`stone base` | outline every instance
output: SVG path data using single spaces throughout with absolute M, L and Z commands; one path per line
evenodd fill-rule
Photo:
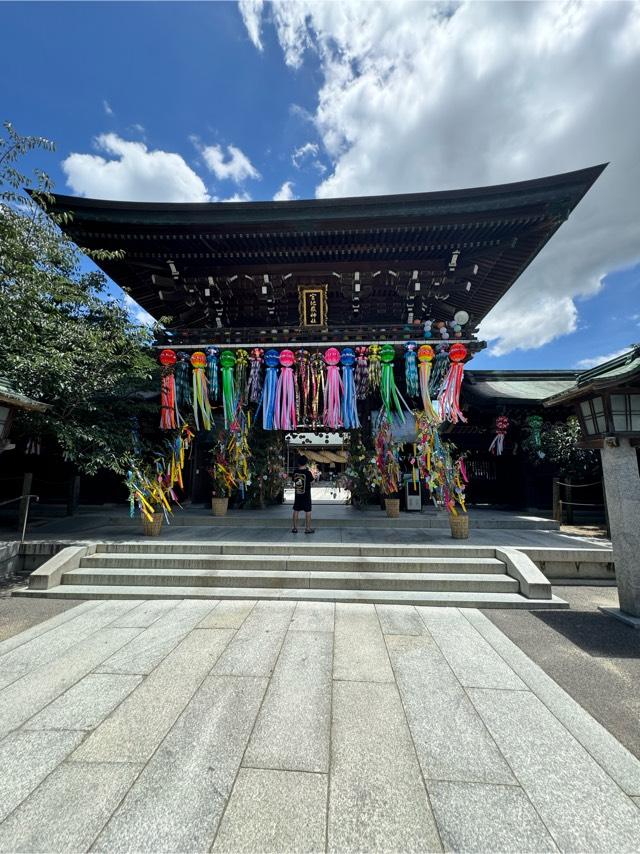
M 623 611 L 618 608 L 614 608 L 602 606 L 598 606 L 601 612 L 613 617 L 630 626 L 636 629 L 640 629 L 640 617 L 636 617 Z

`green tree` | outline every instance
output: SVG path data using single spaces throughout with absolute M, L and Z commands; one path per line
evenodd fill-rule
M 47 215 L 44 211 L 51 194 L 51 182 L 45 173 L 36 170 L 30 191 L 23 190 L 30 181 L 18 166 L 34 150 L 53 151 L 54 145 L 44 138 L 20 136 L 8 122 L 0 139 L 0 369 L 21 392 L 52 406 L 45 414 L 22 414 L 18 425 L 26 432 L 57 443 L 65 458 L 90 475 L 102 469 L 125 473 L 140 441 L 131 423 L 147 418 L 148 409 L 140 393 L 159 384 L 150 347 L 154 332 L 133 323 L 122 305 L 106 295 L 106 278 L 101 273 L 82 271 L 80 252 L 59 228 L 63 218 Z M 110 253 L 93 253 L 94 260 L 100 260 Z

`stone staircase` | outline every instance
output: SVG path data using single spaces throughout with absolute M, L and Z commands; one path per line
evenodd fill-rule
M 28 587 L 13 595 L 82 599 L 147 599 L 170 598 L 273 599 L 491 607 L 554 608 L 567 604 L 552 595 L 550 583 L 529 558 L 515 549 L 465 546 L 422 546 L 306 543 L 188 543 L 136 541 L 65 548 L 31 575 Z

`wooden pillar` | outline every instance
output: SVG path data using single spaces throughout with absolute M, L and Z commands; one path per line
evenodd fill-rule
M 552 497 L 553 517 L 555 521 L 562 523 L 561 514 L 562 516 L 561 508 L 560 493 L 559 478 L 554 477 L 552 481 Z
M 79 501 L 81 480 L 79 475 L 74 475 L 70 481 L 67 504 L 67 516 L 73 516 L 77 511 Z

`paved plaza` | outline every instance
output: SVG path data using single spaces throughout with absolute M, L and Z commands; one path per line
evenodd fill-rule
M 319 603 L 314 602 L 186 601 L 86 601 L 0 642 L 0 851 L 9 851 L 518 851 L 637 851 L 640 834 L 640 762 L 482 613 L 473 609 Z

